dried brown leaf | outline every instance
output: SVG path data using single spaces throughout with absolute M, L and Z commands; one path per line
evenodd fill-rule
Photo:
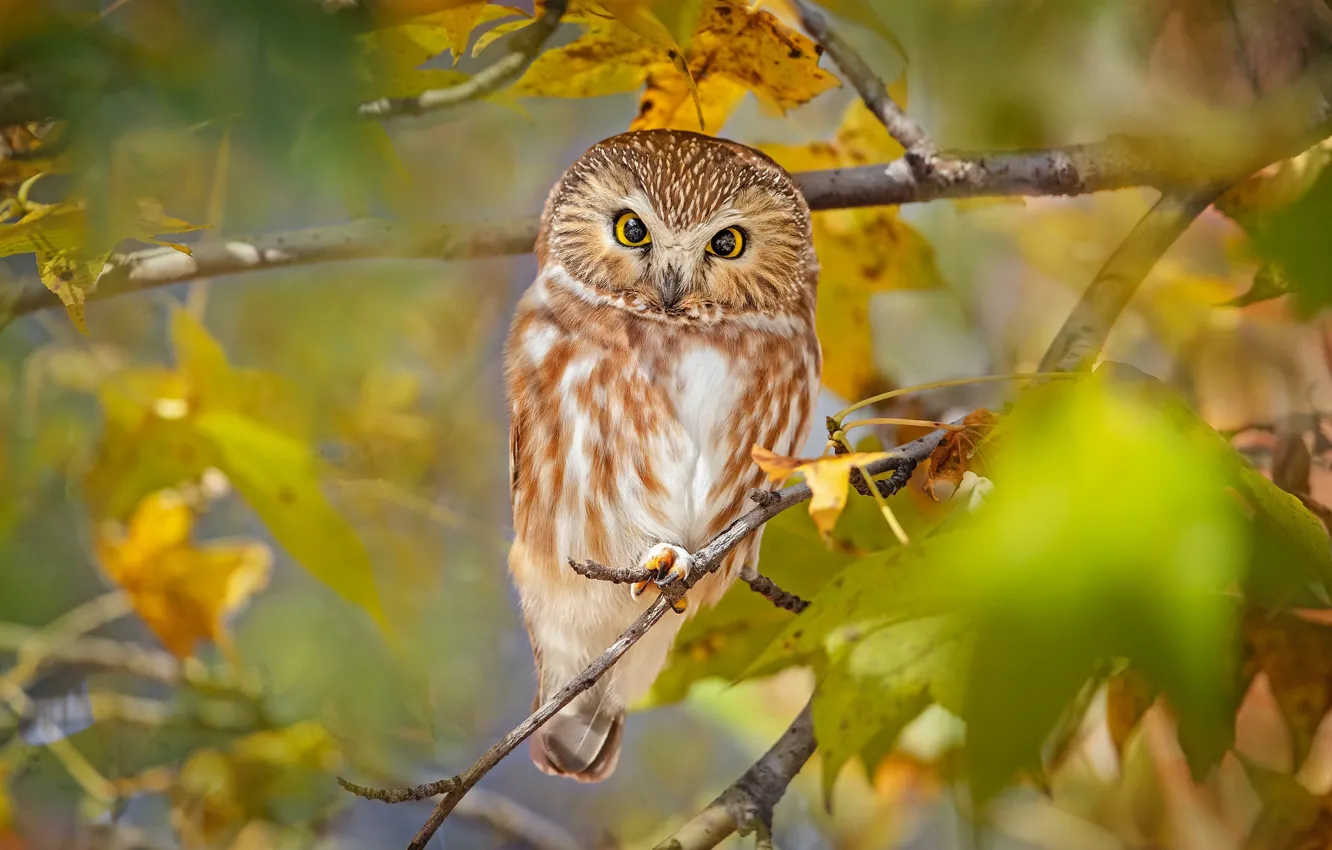
M 964 417 L 961 430 L 948 432 L 931 454 L 928 463 L 923 485 L 935 501 L 948 501 L 958 489 L 966 472 L 982 468 L 977 450 L 978 446 L 993 429 L 998 417 L 989 410 L 981 408 Z

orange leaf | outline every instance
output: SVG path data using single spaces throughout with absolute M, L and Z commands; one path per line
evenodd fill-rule
M 978 445 L 994 427 L 997 417 L 991 411 L 981 408 L 963 418 L 963 429 L 948 432 L 930 455 L 924 485 L 935 501 L 948 501 L 958 489 L 966 472 L 974 466 L 973 460 Z
M 1324 717 L 1332 707 L 1332 628 L 1297 615 L 1285 614 L 1270 617 L 1251 614 L 1243 622 L 1245 645 L 1245 681 L 1250 680 L 1260 671 L 1265 673 L 1274 698 L 1289 727 L 1295 749 L 1295 764 L 1301 764 L 1312 748 L 1315 734 Z

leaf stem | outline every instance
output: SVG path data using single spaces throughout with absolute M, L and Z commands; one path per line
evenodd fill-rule
M 865 466 L 856 466 L 867 484 L 870 492 L 878 504 L 880 510 L 891 530 L 900 543 L 904 546 L 910 545 L 910 539 L 886 500 L 880 492 L 878 487 L 872 476 L 867 472 Z

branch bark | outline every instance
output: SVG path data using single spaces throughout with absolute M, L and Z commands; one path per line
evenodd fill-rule
M 753 591 L 761 595 L 777 607 L 797 614 L 808 608 L 809 602 L 795 594 L 784 590 L 773 582 L 770 578 L 758 573 L 740 575 L 741 579 L 745 581 Z
M 784 489 L 738 518 L 696 553 L 689 575 L 682 581 L 663 588 L 661 594 L 628 628 L 619 638 L 581 673 L 487 751 L 465 771 L 453 777 L 406 789 L 376 789 L 354 784 L 342 778 L 337 779 L 345 789 L 360 796 L 391 803 L 403 802 L 443 795 L 425 823 L 409 845 L 409 850 L 422 850 L 462 798 L 484 775 L 578 695 L 592 686 L 661 618 L 684 593 L 705 575 L 717 569 L 727 553 L 743 539 L 776 515 L 811 498 L 809 484 L 801 483 Z M 891 455 L 867 466 L 871 474 L 886 472 L 904 464 L 914 464 L 928 456 L 945 434 L 941 429 L 895 449 Z M 635 581 L 651 578 L 645 570 L 612 570 L 593 564 L 584 564 L 578 571 L 592 578 L 601 578 L 600 570 L 614 575 L 608 580 Z M 809 757 L 807 752 L 800 763 Z

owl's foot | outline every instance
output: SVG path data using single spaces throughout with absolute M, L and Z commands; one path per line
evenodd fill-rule
M 647 552 L 640 565 L 654 575 L 651 581 L 659 587 L 664 587 L 686 577 L 692 564 L 692 555 L 679 546 L 663 543 L 655 546 Z M 650 582 L 644 581 L 631 585 L 631 594 L 635 599 L 642 594 Z M 687 606 L 686 600 L 682 597 L 671 604 L 676 613 L 683 613 Z

